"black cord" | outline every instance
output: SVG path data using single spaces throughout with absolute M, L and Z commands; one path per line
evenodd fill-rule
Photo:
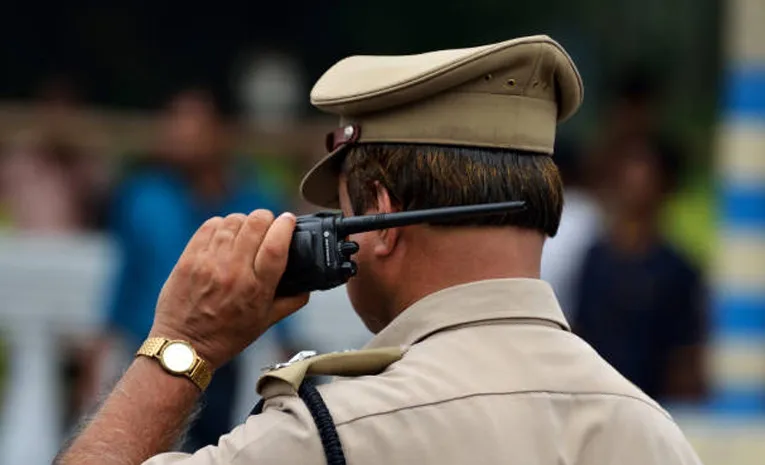
M 265 401 L 265 399 L 261 398 L 256 404 L 253 408 L 250 413 L 250 415 L 257 415 L 261 413 L 262 413 L 264 407 Z
M 311 414 L 317 427 L 328 465 L 346 465 L 346 460 L 338 434 L 332 417 L 326 405 L 318 391 L 310 382 L 304 382 L 300 387 L 298 391 L 299 396 L 303 401 Z M 256 415 L 262 413 L 265 401 L 262 398 L 251 411 L 251 415 Z

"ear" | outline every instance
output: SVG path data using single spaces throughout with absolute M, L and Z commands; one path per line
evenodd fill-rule
M 378 256 L 388 256 L 393 252 L 398 242 L 400 235 L 399 229 L 395 228 L 374 231 L 375 237 L 376 238 L 373 253 Z M 399 210 L 392 203 L 389 193 L 386 188 L 376 181 L 375 184 L 377 195 L 377 213 L 391 213 Z

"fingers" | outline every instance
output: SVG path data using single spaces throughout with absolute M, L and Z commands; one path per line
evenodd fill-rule
M 275 289 L 281 276 L 285 269 L 288 256 L 289 247 L 296 220 L 295 216 L 290 213 L 285 213 L 278 217 L 267 231 L 260 247 L 257 252 L 254 262 L 254 273 L 264 286 Z
M 184 255 L 194 254 L 205 250 L 212 239 L 216 231 L 224 222 L 223 218 L 219 217 L 213 217 L 204 222 L 195 233 L 189 241 L 184 251 Z
M 248 268 L 252 267 L 258 250 L 266 234 L 266 232 L 274 221 L 274 216 L 270 211 L 260 209 L 254 211 L 247 216 L 234 243 L 234 255 L 237 259 L 245 262 Z
M 229 215 L 223 220 L 216 230 L 208 247 L 212 251 L 224 249 L 229 249 L 233 246 L 235 239 L 247 218 L 244 214 L 238 213 Z

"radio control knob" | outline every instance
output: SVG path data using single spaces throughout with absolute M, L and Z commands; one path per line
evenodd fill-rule
M 356 242 L 348 241 L 343 241 L 340 245 L 340 252 L 344 257 L 349 257 L 359 251 L 359 246 Z
M 342 274 L 345 278 L 349 278 L 355 276 L 357 273 L 357 266 L 355 262 L 351 261 L 343 262 L 340 267 Z

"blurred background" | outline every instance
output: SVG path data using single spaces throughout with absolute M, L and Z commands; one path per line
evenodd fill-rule
M 760 464 L 765 453 L 765 244 L 765 0 L 549 0 L 545 2 L 398 0 L 370 2 L 296 0 L 291 4 L 240 2 L 204 5 L 136 2 L 20 3 L 5 5 L 0 38 L 0 355 L 0 464 L 47 464 L 64 439 L 122 371 L 151 325 L 154 299 L 188 238 L 206 217 L 259 208 L 306 213 L 313 210 L 296 196 L 300 176 L 323 152 L 323 135 L 337 123 L 312 109 L 307 96 L 313 82 L 338 59 L 353 54 L 407 54 L 484 44 L 542 32 L 561 42 L 577 63 L 585 81 L 585 103 L 578 115 L 560 128 L 556 156 L 566 184 L 566 205 L 560 233 L 546 245 L 542 276 L 552 283 L 573 326 L 619 370 L 672 411 L 707 464 Z M 206 395 L 205 408 L 185 447 L 189 450 L 211 442 L 245 416 L 257 399 L 253 387 L 261 368 L 303 349 L 327 351 L 361 347 L 369 337 L 340 289 L 314 295 L 308 307 L 276 327 L 218 375 Z

